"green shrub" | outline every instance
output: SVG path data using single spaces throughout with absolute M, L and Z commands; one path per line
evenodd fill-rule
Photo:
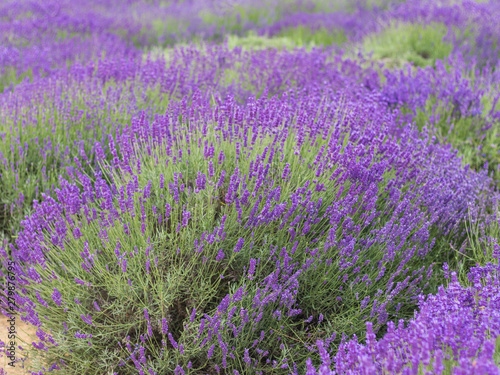
M 8 87 L 14 86 L 23 81 L 27 78 L 32 80 L 32 74 L 31 69 L 21 74 L 18 74 L 15 68 L 9 67 L 4 67 L 2 72 L 0 72 L 0 93 L 4 92 Z
M 297 46 L 320 47 L 326 47 L 334 45 L 340 45 L 347 42 L 347 37 L 342 29 L 335 29 L 331 30 L 323 27 L 315 30 L 302 25 L 299 26 L 285 29 L 279 33 L 280 36 L 288 38 Z
M 386 29 L 378 33 L 366 36 L 362 42 L 362 50 L 366 53 L 372 53 L 372 59 L 386 63 L 386 67 L 402 67 L 406 62 L 411 62 L 416 66 L 424 67 L 429 65 L 433 65 L 437 59 L 443 60 L 453 51 L 453 44 L 445 38 L 450 35 L 450 31 L 444 24 L 433 24 L 429 25 L 411 24 L 393 23 Z
M 228 35 L 228 47 L 233 50 L 236 46 L 246 50 L 265 49 L 292 49 L 297 47 L 301 47 L 301 45 L 297 45 L 293 39 L 284 36 L 280 37 L 275 37 L 259 36 L 254 33 L 250 33 L 244 37 L 240 37 L 236 35 Z
M 334 202 L 340 202 L 356 184 L 348 180 L 337 186 L 329 179 L 330 173 L 319 176 L 309 166 L 314 163 L 318 150 L 329 143 L 331 139 L 317 139 L 307 152 L 293 153 L 294 137 L 288 136 L 283 144 L 283 158 L 275 157 L 270 165 L 268 181 L 279 180 L 287 163 L 292 172 L 288 179 L 280 182 L 280 197 L 272 206 L 282 204 L 300 188 L 329 185 L 327 192 L 311 190 L 310 202 L 322 202 L 309 231 L 292 242 L 288 226 L 280 228 L 279 221 L 248 228 L 244 225 L 254 209 L 261 213 L 267 203 L 253 199 L 238 212 L 234 204 L 226 204 L 229 175 L 219 187 L 215 182 L 223 171 L 234 171 L 238 151 L 231 141 L 210 131 L 204 140 L 218 145 L 224 156 L 221 163 L 213 163 L 215 177 L 206 189 L 194 193 L 199 172 L 209 175 L 210 161 L 205 158 L 203 147 L 189 147 L 187 137 L 175 137 L 173 155 L 184 149 L 183 158 L 174 163 L 165 154 L 164 147 L 142 152 L 140 167 L 133 168 L 133 173 L 113 173 L 113 184 L 118 194 L 108 199 L 102 189 L 103 198 L 87 204 L 89 214 L 112 222 L 105 227 L 100 220 L 90 220 L 81 212 L 64 212 L 65 225 L 80 228 L 60 246 L 48 241 L 44 242 L 45 261 L 32 267 L 43 281 L 27 292 L 32 300 L 46 301 L 36 306 L 37 316 L 45 318 L 42 326 L 59 344 L 39 353 L 49 363 L 64 361 L 69 367 L 60 373 L 77 374 L 110 373 L 118 368 L 121 374 L 137 373 L 126 345 L 145 347 L 149 366 L 158 373 L 171 374 L 179 364 L 193 373 L 213 371 L 213 365 L 224 360 L 220 347 L 210 354 L 210 344 L 200 346 L 200 342 L 217 343 L 217 339 L 197 331 L 204 316 L 215 316 L 225 296 L 241 294 L 239 299 L 229 299 L 227 310 L 245 311 L 254 318 L 262 313 L 264 318 L 245 324 L 242 316 L 234 314 L 232 323 L 243 328 L 235 338 L 230 330 L 221 331 L 220 339 L 240 354 L 256 340 L 271 351 L 268 355 L 280 366 L 290 359 L 303 366 L 310 353 L 305 348 L 320 338 L 332 337 L 337 331 L 362 338 L 372 304 L 362 305 L 365 297 L 373 296 L 385 288 L 390 278 L 395 284 L 401 282 L 401 291 L 389 297 L 380 296 L 391 315 L 410 316 L 413 310 L 410 302 L 413 289 L 428 282 L 421 277 L 439 254 L 439 248 L 427 258 L 405 259 L 407 270 L 415 270 L 411 276 L 398 270 L 406 250 L 396 254 L 394 260 L 384 260 L 385 244 L 379 243 L 366 248 L 362 245 L 366 232 L 403 219 L 392 216 L 386 190 L 395 172 L 387 172 L 378 186 L 377 208 L 382 213 L 376 222 L 358 233 L 360 244 L 353 245 L 358 250 L 355 263 L 342 271 L 341 245 L 326 248 L 331 224 L 325 211 Z M 263 288 L 271 275 L 289 280 L 291 288 L 295 277 L 300 281 L 295 298 L 301 311 L 299 317 L 286 309 L 279 297 L 286 292 Z M 245 148 L 237 166 L 242 174 L 249 174 L 251 160 L 266 152 L 274 137 L 256 133 L 257 143 Z M 163 177 L 168 176 L 167 182 L 181 172 L 179 202 L 164 186 Z M 222 228 L 223 239 L 199 248 L 198 240 L 205 233 L 215 233 Z M 298 266 L 312 257 L 308 253 L 311 243 L 316 243 L 317 261 L 308 268 Z M 245 365 L 239 357 L 226 358 L 229 367 L 245 372 Z M 297 211 L 297 231 L 301 233 L 306 224 L 305 209 Z M 355 225 L 363 223 L 363 210 L 359 209 L 348 218 Z M 271 300 L 261 307 L 254 305 L 254 298 L 264 292 Z M 374 283 L 353 282 L 357 274 L 366 276 Z M 252 259 L 258 260 L 252 276 L 247 268 Z M 168 322 L 170 341 L 162 330 L 164 320 Z M 191 132 L 191 142 L 203 139 L 200 133 Z M 339 225 L 335 234 L 340 240 L 346 229 Z M 351 144 L 347 134 L 340 145 L 344 149 Z M 270 370 L 271 366 L 263 362 L 255 369 Z M 406 240 L 404 250 L 416 245 L 412 240 Z M 308 325 L 303 319 L 313 315 L 315 321 Z M 273 318 L 274 312 L 284 310 L 280 319 Z M 367 204 L 361 195 L 356 207 Z M 277 186 L 263 186 L 268 194 Z M 241 251 L 233 251 L 242 240 Z M 247 185 L 251 192 L 256 179 Z M 182 346 L 182 350 L 172 350 L 172 346 Z M 92 316 L 91 324 L 84 321 Z M 411 191 L 411 183 L 404 190 Z M 191 216 L 184 216 L 188 208 Z M 276 346 L 277 339 L 284 344 Z
M 500 134 L 500 123 L 497 121 L 486 121 L 482 115 L 472 116 L 459 116 L 454 109 L 444 105 L 437 100 L 435 96 L 432 96 L 427 100 L 425 108 L 417 109 L 415 120 L 417 127 L 421 130 L 426 126 L 433 125 L 433 127 L 429 130 L 436 138 L 442 144 L 448 143 L 459 152 L 464 164 L 469 164 L 474 170 L 481 170 L 486 164 L 489 172 L 497 183 L 500 183 L 500 170 L 498 166 L 500 163 L 500 146 L 497 134 Z M 484 103 L 483 108 L 483 113 L 488 113 L 491 108 L 491 95 L 486 95 L 482 97 Z

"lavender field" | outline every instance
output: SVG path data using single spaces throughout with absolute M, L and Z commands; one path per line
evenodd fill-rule
M 500 374 L 500 1 L 456 0 L 7 0 L 0 2 L 0 323 L 0 375 L 31 374 L 91 375 L 272 374 Z M 19 333 L 21 325 L 31 333 Z

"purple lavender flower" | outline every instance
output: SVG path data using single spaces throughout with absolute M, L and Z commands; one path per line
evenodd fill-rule
M 240 237 L 236 244 L 236 245 L 233 251 L 235 252 L 239 252 L 242 248 L 244 244 L 245 241 L 243 237 Z

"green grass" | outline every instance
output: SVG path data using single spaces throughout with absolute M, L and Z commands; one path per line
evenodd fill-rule
M 351 0 L 312 0 L 308 2 L 313 7 L 308 7 L 306 11 L 313 13 L 324 13 L 341 12 L 352 13 L 356 11 L 358 2 Z M 406 0 L 367 0 L 360 2 L 364 8 L 369 9 L 377 8 L 386 9 L 391 5 L 404 2 Z
M 245 50 L 268 49 L 279 49 L 277 50 L 287 49 L 291 50 L 297 48 L 304 48 L 309 51 L 313 48 L 322 48 L 332 46 L 339 46 L 347 42 L 347 38 L 345 34 L 342 30 L 330 30 L 323 28 L 313 30 L 308 27 L 300 25 L 300 26 L 285 29 L 275 36 L 259 36 L 254 33 L 249 33 L 243 37 L 235 35 L 228 35 L 228 46 L 232 49 L 236 47 L 240 47 Z
M 243 30 L 242 25 L 249 24 L 255 27 L 264 26 L 271 24 L 282 18 L 286 14 L 303 11 L 307 9 L 298 0 L 285 0 L 278 3 L 264 0 L 254 4 L 221 4 L 218 8 L 218 12 L 215 13 L 207 9 L 200 10 L 199 15 L 204 23 L 208 25 L 216 26 L 219 31 L 224 30 L 224 35 L 229 34 L 235 34 L 242 35 Z
M 348 40 L 343 30 L 339 29 L 330 30 L 325 28 L 320 28 L 316 30 L 301 25 L 296 27 L 286 29 L 280 32 L 278 36 L 286 37 L 293 41 L 298 46 L 310 46 L 325 47 L 345 44 L 344 43 Z
M 73 32 L 69 32 L 66 30 L 57 30 L 56 35 L 56 39 L 60 41 L 64 41 L 65 40 L 74 38 L 75 36 L 82 35 L 81 33 Z
M 442 24 L 433 24 L 429 25 L 411 24 L 394 23 L 381 32 L 367 36 L 362 42 L 361 47 L 366 54 L 373 53 L 371 59 L 384 62 L 388 68 L 401 67 L 408 62 L 412 62 L 415 66 L 424 67 L 429 65 L 433 66 L 437 59 L 443 60 L 453 51 L 453 45 L 444 39 L 450 34 L 448 28 Z
M 500 207 L 496 207 L 492 209 L 496 212 L 496 217 L 490 223 L 478 222 L 474 223 L 470 219 L 466 225 L 467 239 L 463 246 L 459 249 L 453 248 L 456 261 L 455 260 L 456 268 L 451 268 L 457 272 L 458 279 L 462 285 L 468 286 L 472 286 L 470 281 L 467 276 L 470 267 L 479 266 L 484 266 L 489 263 L 498 264 L 499 260 L 494 254 L 495 247 L 500 241 Z
M 246 37 L 240 37 L 236 35 L 229 35 L 227 41 L 229 49 L 233 49 L 239 47 L 245 50 L 272 49 L 276 49 L 280 50 L 285 49 L 294 49 L 298 46 L 293 39 L 285 36 L 271 37 L 263 36 L 259 36 L 253 33 L 249 33 Z
M 7 89 L 12 86 L 14 86 L 28 78 L 28 79 L 32 79 L 33 75 L 31 70 L 27 70 L 27 71 L 20 74 L 19 75 L 15 68 L 11 67 L 5 67 L 3 72 L 0 72 L 0 93 L 4 92 Z

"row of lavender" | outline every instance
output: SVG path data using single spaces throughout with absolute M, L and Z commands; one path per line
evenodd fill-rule
M 116 140 L 110 139 L 112 162 L 92 179 L 75 168 L 73 182 L 61 180 L 53 198 L 46 197 L 35 209 L 11 249 L 19 267 L 16 271 L 23 281 L 37 286 L 20 292 L 18 304 L 24 307 L 27 321 L 39 328 L 37 348 L 62 359 L 53 368 L 69 363 L 76 373 L 99 364 L 102 373 L 121 366 L 121 371 L 181 371 L 231 368 L 243 371 L 251 365 L 257 372 L 280 368 L 285 372 L 299 372 L 319 336 L 328 337 L 327 344 L 335 344 L 336 333 L 364 335 L 359 322 L 375 320 L 377 329 L 398 316 L 411 314 L 411 305 L 433 280 L 433 263 L 446 258 L 436 240 L 444 235 L 450 242 L 464 237 L 459 225 L 472 202 L 479 201 L 470 213 L 475 220 L 489 220 L 485 213 L 474 211 L 494 204 L 480 195 L 492 196 L 489 177 L 464 169 L 452 151 L 429 143 L 409 127 L 392 136 L 398 124 L 374 98 L 369 105 L 352 99 L 343 105 L 309 94 L 249 103 L 245 110 L 229 98 L 214 107 L 201 94 L 171 106 L 166 115 L 149 122 L 144 115 L 133 121 Z M 107 362 L 80 354 L 92 347 L 99 354 L 104 347 L 116 349 Z M 98 146 L 94 157 L 104 163 L 106 156 Z M 478 354 L 473 349 L 460 357 L 473 358 Z M 203 293 L 191 287 L 193 283 L 206 286 Z M 129 344 L 137 344 L 137 357 L 131 352 Z M 143 144 L 142 151 L 132 145 Z
M 62 70 L 50 78 L 35 79 L 33 83 L 19 84 L 12 93 L 5 93 L 0 99 L 3 108 L 2 119 L 6 130 L 1 134 L 0 161 L 4 169 L 1 188 L 5 205 L 2 226 L 8 231 L 17 230 L 19 223 L 17 218 L 23 216 L 33 199 L 39 199 L 41 192 L 50 190 L 61 172 L 74 165 L 74 156 L 86 162 L 97 146 L 108 152 L 107 139 L 109 135 L 121 132 L 123 125 L 144 109 L 150 117 L 155 113 L 164 113 L 169 103 L 191 97 L 196 90 L 214 93 L 223 98 L 228 95 L 235 97 L 243 106 L 251 96 L 268 97 L 281 94 L 292 88 L 300 88 L 300 93 L 332 98 L 342 89 L 349 99 L 361 99 L 364 95 L 376 93 L 378 101 L 398 112 L 398 124 L 406 124 L 417 118 L 422 111 L 429 112 L 425 126 L 432 128 L 441 122 L 446 134 L 453 131 L 453 121 L 463 119 L 474 124 L 470 131 L 476 133 L 480 141 L 497 130 L 492 127 L 500 113 L 494 109 L 498 99 L 496 77 L 483 69 L 481 76 L 466 60 L 457 56 L 449 61 L 452 71 L 440 64 L 434 69 L 401 70 L 396 72 L 386 71 L 384 82 L 374 67 L 362 67 L 367 63 L 317 50 L 306 53 L 298 51 L 251 51 L 231 50 L 223 46 L 208 46 L 203 49 L 188 47 L 177 49 L 164 59 L 148 60 L 144 62 L 125 59 L 103 60 L 87 65 L 74 64 L 68 71 Z M 475 167 L 482 167 L 486 159 L 479 157 Z M 490 164 L 488 169 L 498 173 L 497 164 Z M 486 139 L 480 146 L 492 147 Z M 489 108 L 483 103 L 485 98 L 490 101 Z M 475 73 L 479 76 L 471 79 L 471 73 Z M 478 156 L 484 151 L 477 149 Z M 442 136 L 439 142 L 446 143 Z
M 389 73 L 382 82 L 375 66 L 321 51 L 245 51 L 210 46 L 178 49 L 162 60 L 143 62 L 121 56 L 54 71 L 50 77 L 21 84 L 2 96 L 2 194 L 12 199 L 8 207 L 9 220 L 30 210 L 32 199 L 38 199 L 15 240 L 1 249 L 5 257 L 15 259 L 22 286 L 17 297 L 26 320 L 38 327 L 36 349 L 46 353 L 52 368 L 66 368 L 70 372 L 163 373 L 254 372 L 314 373 L 312 361 L 342 373 L 442 371 L 451 362 L 457 372 L 495 373 L 494 343 L 499 334 L 498 303 L 498 268 L 492 265 L 471 270 L 471 289 L 454 284 L 424 303 L 408 328 L 394 328 L 393 320 L 411 317 L 420 295 L 431 292 L 444 281 L 438 265 L 446 262 L 458 265 L 449 244 L 466 249 L 464 223 L 478 223 L 478 234 L 495 226 L 496 193 L 486 172 L 465 169 L 454 151 L 409 124 L 426 107 L 428 98 L 436 96 L 434 111 L 445 108 L 452 122 L 457 116 L 480 120 L 486 131 L 496 122 L 495 103 L 485 112 L 483 98 L 497 101 L 495 71 L 482 70 L 480 78 L 470 78 L 475 67 L 457 55 L 446 66 Z M 491 253 L 483 259 L 498 262 L 498 243 L 486 236 Z M 349 340 L 355 334 L 367 344 Z
M 311 0 L 306 1 L 294 0 L 289 1 L 265 0 L 250 2 L 243 0 L 224 3 L 207 0 L 180 2 L 160 2 L 152 3 L 140 0 L 129 0 L 125 2 L 99 1 L 88 0 L 77 4 L 67 1 L 17 1 L 5 2 L 0 9 L 0 26 L 1 34 L 0 67 L 2 74 L 1 90 L 12 88 L 14 84 L 28 77 L 48 76 L 55 73 L 61 67 L 102 57 L 119 56 L 138 57 L 146 47 L 165 46 L 199 37 L 203 40 L 222 40 L 227 33 L 244 34 L 250 30 L 262 35 L 279 35 L 298 26 L 304 26 L 312 30 L 341 31 L 349 41 L 359 41 L 368 34 L 381 30 L 393 21 L 426 23 L 439 22 L 451 27 L 471 28 L 476 31 L 475 37 L 466 43 L 456 43 L 455 49 L 475 53 L 481 62 L 496 63 L 498 52 L 495 41 L 499 34 L 496 19 L 500 10 L 495 2 L 477 4 L 472 1 L 465 1 L 461 4 L 414 1 L 399 2 L 381 1 L 378 7 L 367 7 L 368 1 L 347 2 L 333 11 L 334 5 Z

